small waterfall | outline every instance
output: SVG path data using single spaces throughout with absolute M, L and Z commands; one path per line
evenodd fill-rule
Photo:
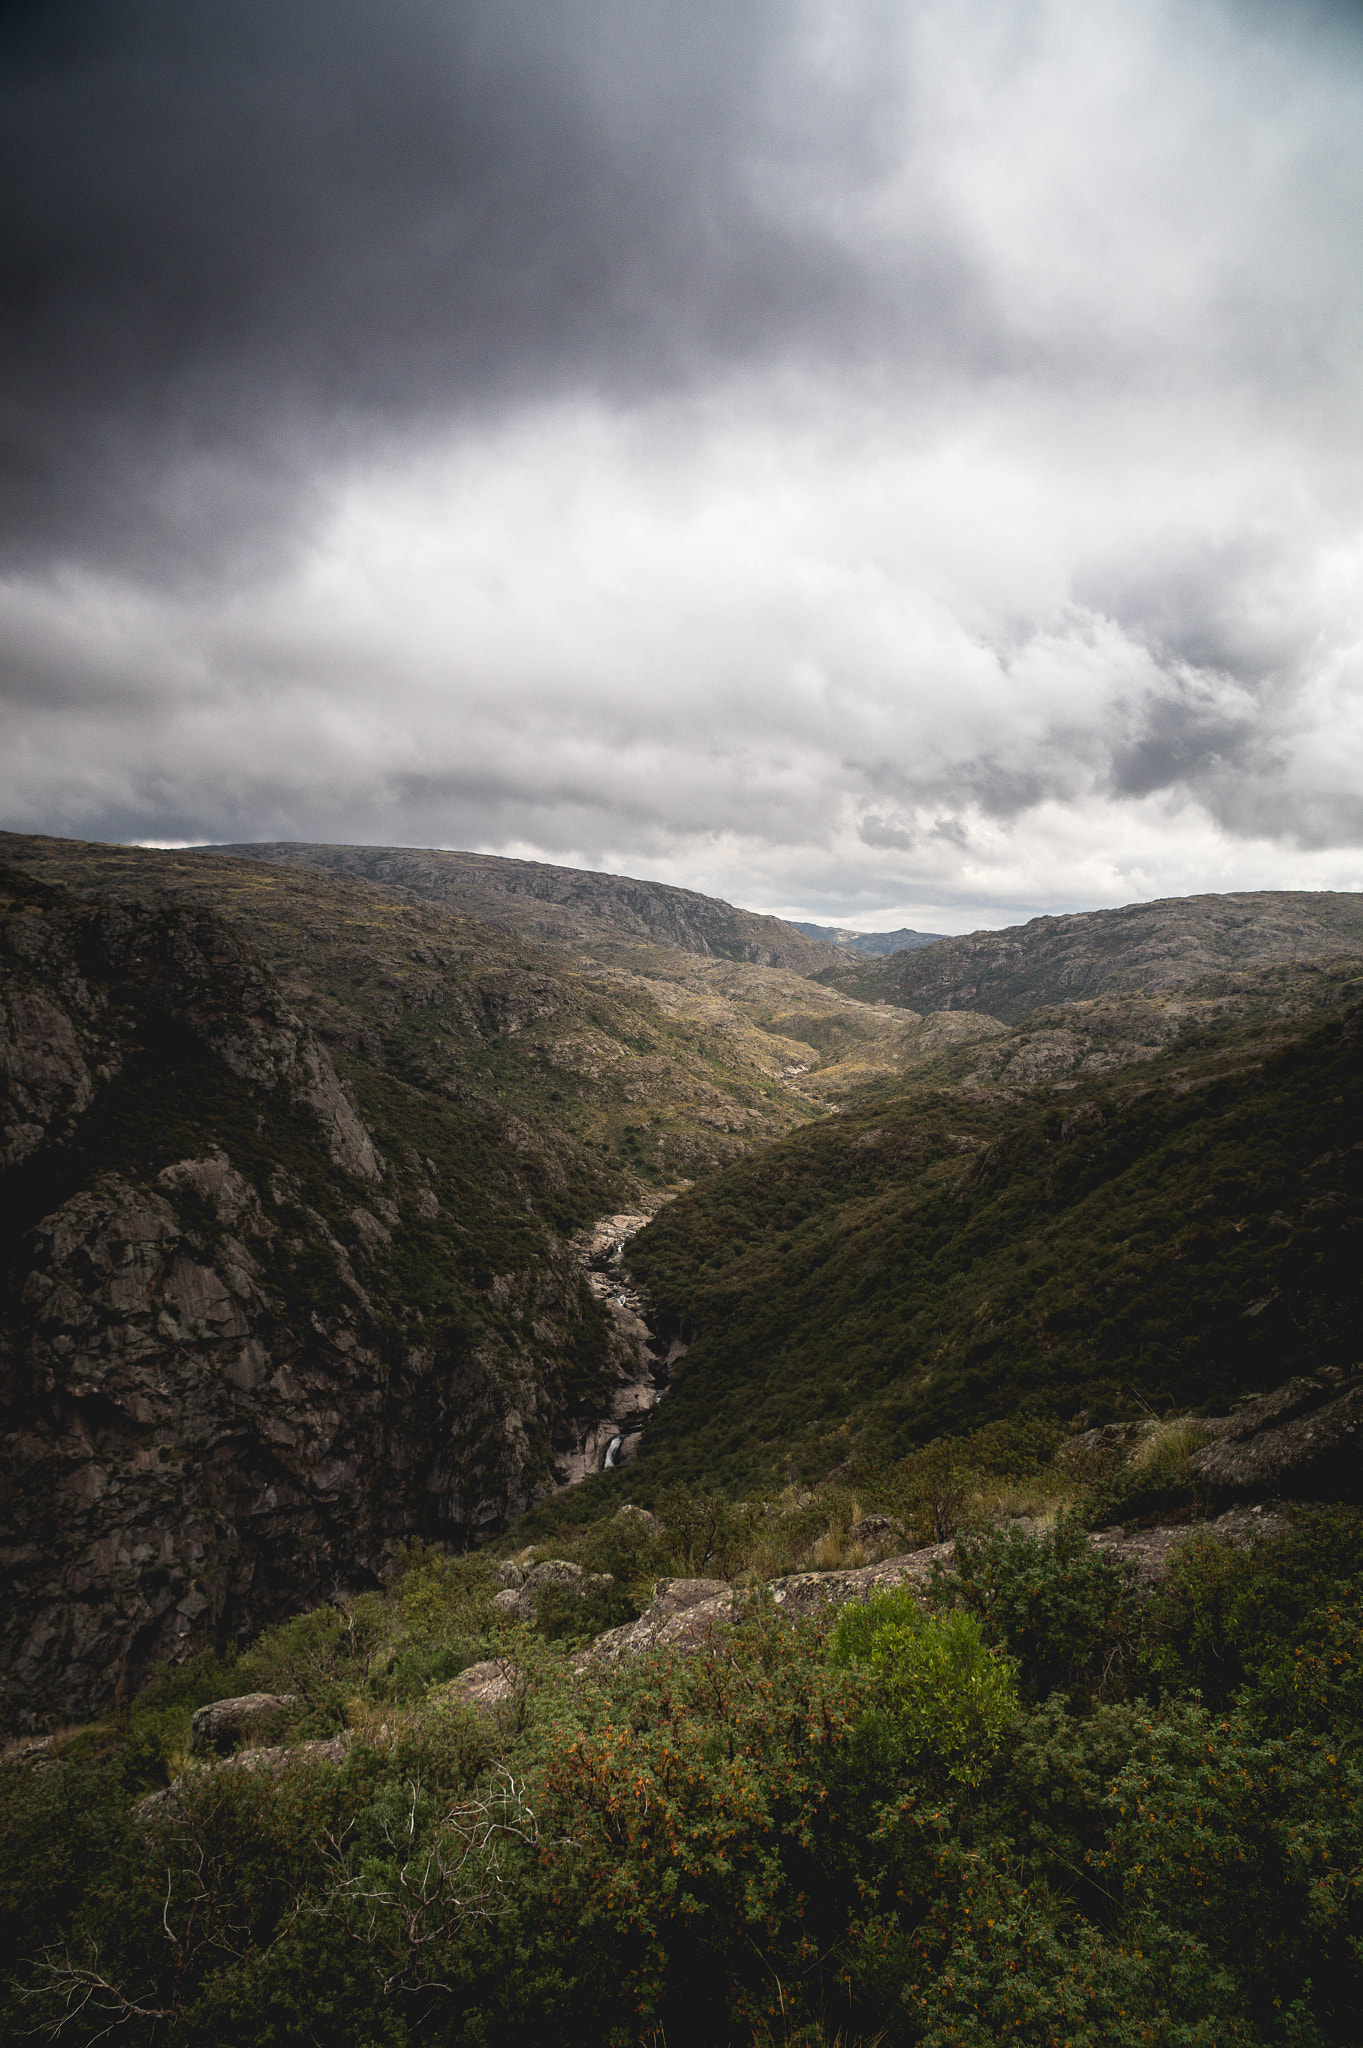
M 611 1440 L 607 1448 L 604 1463 L 603 1470 L 609 1470 L 615 1467 L 617 1456 L 623 1441 L 622 1435 L 617 1434 Z

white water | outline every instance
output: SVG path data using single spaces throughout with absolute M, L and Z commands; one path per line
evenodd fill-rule
M 614 1469 L 618 1453 L 623 1441 L 622 1435 L 618 1434 L 611 1439 L 606 1452 L 603 1470 Z

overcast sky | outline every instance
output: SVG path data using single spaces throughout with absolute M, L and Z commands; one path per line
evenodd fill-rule
M 1358 5 L 1148 0 L 219 0 L 215 0 L 10 0 L 0 17 L 0 659 L 0 824 L 87 837 L 164 842 L 281 837 L 468 847 L 648 875 L 800 917 L 948 930 L 1205 889 L 1363 886 L 1363 19 Z

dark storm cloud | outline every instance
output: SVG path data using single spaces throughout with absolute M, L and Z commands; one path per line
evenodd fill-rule
M 876 166 L 876 79 L 862 76 L 816 103 L 791 69 L 795 16 L 777 0 L 537 0 L 231 0 L 231 4 L 33 0 L 0 16 L 0 191 L 4 192 L 0 531 L 11 554 L 210 555 L 218 533 L 254 534 L 331 452 L 354 451 L 370 434 L 575 386 L 621 393 L 688 378 L 716 360 L 797 346 L 803 333 L 871 339 L 884 318 L 874 287 L 827 235 L 782 228 L 779 188 L 829 149 L 842 182 Z M 927 230 L 903 264 L 925 329 L 949 331 L 966 284 L 959 261 Z
M 1343 850 L 1289 870 L 1301 882 L 1351 882 L 1363 779 L 1363 654 L 1359 631 L 1363 318 L 1363 81 L 1358 10 L 1187 0 L 247 0 L 37 0 L 0 10 L 0 809 L 11 824 L 123 838 L 321 837 L 469 844 L 649 872 L 774 907 L 932 925 L 931 905 L 1068 905 L 1286 877 L 1292 849 Z

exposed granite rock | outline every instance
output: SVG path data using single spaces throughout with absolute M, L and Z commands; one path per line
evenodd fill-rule
M 191 1755 L 200 1756 L 231 1754 L 249 1736 L 257 1733 L 294 1704 L 294 1696 L 257 1692 L 215 1702 L 200 1708 L 194 1713 L 191 1726 Z
M 1237 1549 L 1286 1533 L 1287 1517 L 1267 1506 L 1257 1509 L 1234 1509 L 1217 1519 L 1199 1524 L 1158 1527 L 1129 1533 L 1120 1527 L 1094 1532 L 1089 1539 L 1100 1553 L 1123 1565 L 1139 1592 L 1150 1594 L 1158 1589 L 1177 1550 L 1193 1537 L 1209 1537 Z
M 413 1306 L 397 1259 L 430 1181 L 429 1162 L 400 1180 L 379 1150 L 325 1050 L 239 939 L 211 916 L 168 902 L 91 902 L 24 880 L 8 883 L 0 929 L 0 1081 L 7 1217 L 0 1298 L 0 1419 L 6 1454 L 0 1489 L 0 1562 L 9 1583 L 0 1629 L 0 1718 L 19 1731 L 85 1717 L 129 1696 L 149 1664 L 242 1636 L 344 1590 L 374 1585 L 412 1533 L 458 1541 L 504 1521 L 552 1486 L 552 1429 L 566 1407 L 561 1360 L 585 1337 L 609 1345 L 570 1251 L 543 1233 L 537 1255 L 486 1282 L 487 1315 L 449 1331 Z M 202 1140 L 197 1150 L 167 1156 L 167 1130 Z
M 891 1590 L 905 1584 L 918 1591 L 929 1583 L 935 1565 L 949 1566 L 955 1551 L 953 1542 L 945 1542 L 853 1569 L 819 1573 L 798 1573 L 772 1582 L 769 1591 L 776 1605 L 792 1617 L 803 1617 L 827 1607 L 837 1608 L 881 1590 Z
M 211 1761 L 206 1759 L 164 1788 L 141 1799 L 134 1809 L 135 1819 L 144 1824 L 172 1816 L 185 1797 L 188 1790 L 215 1772 L 242 1771 L 279 1778 L 285 1771 L 319 1765 L 338 1766 L 346 1761 L 353 1741 L 349 1729 L 330 1737 L 288 1745 L 251 1747 Z
M 516 1665 L 502 1659 L 492 1659 L 471 1665 L 433 1697 L 448 1704 L 468 1706 L 483 1718 L 503 1727 L 514 1712 L 523 1690 L 523 1675 Z
M 1299 1378 L 1247 1404 L 1220 1425 L 1214 1442 L 1196 1454 L 1191 1463 L 1200 1480 L 1221 1492 L 1251 1497 L 1271 1494 L 1303 1500 L 1356 1500 L 1363 1496 L 1363 1379 L 1323 1372 L 1316 1376 Z
M 921 1595 L 938 1569 L 950 1573 L 954 1565 L 954 1542 L 945 1542 L 852 1570 L 793 1574 L 747 1593 L 716 1580 L 660 1581 L 651 1605 L 637 1621 L 603 1634 L 587 1647 L 576 1669 L 582 1676 L 599 1667 L 652 1652 L 674 1650 L 695 1653 L 714 1647 L 717 1635 L 733 1623 L 747 1600 L 767 1598 L 786 1616 L 794 1620 L 834 1610 L 879 1591 L 906 1586 Z M 1284 1533 L 1287 1525 L 1284 1515 L 1267 1508 L 1234 1510 L 1215 1521 L 1203 1525 L 1157 1528 L 1130 1534 L 1119 1528 L 1092 1533 L 1093 1547 L 1126 1567 L 1139 1592 L 1150 1594 L 1159 1588 L 1177 1548 L 1198 1534 L 1238 1547 Z
M 716 1629 L 728 1626 L 742 1597 L 723 1580 L 688 1580 L 660 1581 L 650 1606 L 638 1620 L 602 1634 L 588 1646 L 576 1671 L 583 1673 L 598 1665 L 613 1663 L 653 1651 L 675 1649 L 695 1651 L 708 1645 Z
M 548 1586 L 559 1586 L 580 1597 L 585 1596 L 591 1589 L 612 1584 L 610 1574 L 588 1573 L 574 1561 L 551 1559 L 535 1564 L 525 1575 L 520 1586 L 504 1588 L 493 1597 L 493 1607 L 509 1617 L 533 1620 L 537 1610 L 541 1593 Z

